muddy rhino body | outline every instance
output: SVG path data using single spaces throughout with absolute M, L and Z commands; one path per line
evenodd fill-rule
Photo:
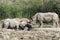
M 53 28 L 58 28 L 59 26 L 59 22 L 58 24 L 59 20 L 59 15 L 58 17 L 57 13 L 52 12 L 48 12 L 46 13 L 36 13 L 32 18 L 32 22 L 35 23 L 39 22 L 41 29 L 43 26 L 43 22 L 49 22 L 47 23 L 52 22 L 53 24 Z
M 7 28 L 5 29 L 10 28 L 14 28 L 18 30 L 18 29 L 23 30 L 24 30 L 26 26 L 28 29 L 26 30 L 29 30 L 31 26 L 32 25 L 27 24 L 30 22 L 29 19 L 25 18 L 20 18 L 22 19 L 16 18 L 12 19 L 7 19 L 3 20 L 2 28 Z

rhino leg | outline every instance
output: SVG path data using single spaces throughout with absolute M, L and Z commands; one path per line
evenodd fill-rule
M 4 22 L 2 25 L 2 28 L 4 28 Z
M 53 19 L 53 28 L 55 28 L 56 27 L 56 23 Z
M 43 28 L 43 21 L 40 21 L 40 26 L 39 27 Z
M 17 31 L 19 27 L 20 26 L 16 26 Z
M 59 28 L 59 22 L 56 22 L 56 28 Z
M 23 28 L 20 26 L 19 25 L 19 30 L 24 30 L 24 28 Z

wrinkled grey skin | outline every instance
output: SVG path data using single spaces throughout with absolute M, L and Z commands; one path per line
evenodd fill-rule
M 52 22 L 53 24 L 53 28 L 58 28 L 59 26 L 59 22 L 58 24 L 59 20 L 59 17 L 56 13 L 52 12 L 48 12 L 46 13 L 36 13 L 32 18 L 32 24 L 37 24 L 35 23 L 39 22 L 41 29 L 43 26 L 43 22 L 49 22 L 47 23 Z
M 3 20 L 2 28 L 12 28 L 16 27 L 18 31 L 18 29 L 20 24 L 20 22 L 19 20 L 21 19 L 16 18 L 14 19 L 7 19 Z

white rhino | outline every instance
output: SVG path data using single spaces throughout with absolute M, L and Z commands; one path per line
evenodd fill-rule
M 29 31 L 30 25 L 28 23 L 30 22 L 29 19 L 25 18 L 21 18 L 21 19 L 18 18 L 10 19 L 11 18 L 3 20 L 2 28 L 15 28 L 15 26 L 18 31 L 18 27 L 19 28 L 23 30 L 26 28 L 24 27 L 27 27 Z
M 45 13 L 36 13 L 32 18 L 32 23 L 35 24 L 37 22 L 39 22 L 41 29 L 43 26 L 43 22 L 49 22 L 47 23 L 52 22 L 53 24 L 53 28 L 59 27 L 59 22 L 58 24 L 59 20 L 59 17 L 56 13 L 52 12 L 49 12 Z

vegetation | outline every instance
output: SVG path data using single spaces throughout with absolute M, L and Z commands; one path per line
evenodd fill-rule
M 60 15 L 60 0 L 0 0 L 0 21 L 1 19 L 10 18 L 18 18 L 16 17 L 20 18 L 24 18 L 23 17 L 27 18 L 31 18 L 36 12 L 51 12 L 49 11 L 54 12 L 55 12 Z

